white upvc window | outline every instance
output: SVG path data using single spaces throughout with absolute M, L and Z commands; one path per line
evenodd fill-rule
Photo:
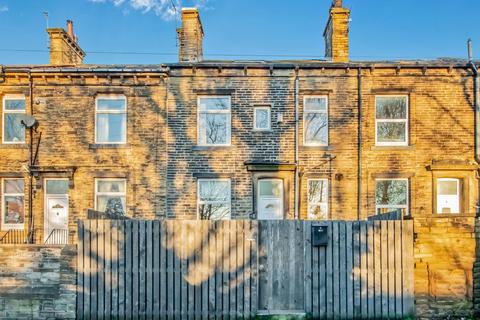
M 231 219 L 231 179 L 198 179 L 197 198 L 198 219 L 206 220 Z
M 408 96 L 396 96 L 391 95 L 387 96 L 375 96 L 375 129 L 376 145 L 381 146 L 407 146 L 408 144 L 409 129 L 408 118 Z
M 24 95 L 6 95 L 3 97 L 2 120 L 2 142 L 6 144 L 14 144 L 25 143 L 25 126 L 21 122 L 22 119 L 26 112 L 26 104 Z
M 127 101 L 125 96 L 121 95 L 100 95 L 96 97 L 96 101 L 95 129 L 95 143 L 104 144 L 125 144 L 127 139 Z
M 103 178 L 101 179 L 95 179 L 95 210 L 109 214 L 119 216 L 125 216 L 126 208 L 126 179 L 110 178 Z
M 403 216 L 409 216 L 409 186 L 408 179 L 376 179 L 375 193 L 376 205 L 376 215 L 384 214 L 400 210 Z
M 199 96 L 197 100 L 197 104 L 198 116 L 197 114 L 198 139 L 197 143 L 201 146 L 229 146 L 231 143 L 231 96 Z
M 308 179 L 307 182 L 308 209 L 308 213 L 307 215 L 308 219 L 319 220 L 323 220 L 328 219 L 329 211 L 328 202 L 329 196 L 329 192 L 328 179 Z
M 257 107 L 254 107 L 254 130 L 262 131 L 266 131 L 271 130 L 271 108 L 268 106 L 261 106 Z
M 24 178 L 4 178 L 2 182 L 2 230 L 17 229 L 23 229 L 25 221 L 24 192 Z
M 438 214 L 453 213 L 460 213 L 460 179 L 454 178 L 437 178 L 436 197 L 436 210 Z
M 304 96 L 304 113 L 303 117 L 304 127 L 304 145 L 313 146 L 328 146 L 328 98 L 327 96 Z

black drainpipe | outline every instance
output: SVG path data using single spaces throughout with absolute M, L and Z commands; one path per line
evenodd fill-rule
M 480 164 L 480 132 L 479 128 L 480 122 L 479 97 L 479 91 L 478 93 L 479 86 L 478 79 L 479 81 L 478 71 L 477 67 L 474 62 L 472 56 L 472 43 L 470 38 L 467 43 L 468 43 L 468 51 L 469 65 L 473 72 L 474 86 L 473 90 L 474 98 L 474 115 L 475 121 L 474 125 L 475 133 L 475 160 Z
M 361 158 L 362 154 L 361 150 L 362 146 L 362 97 L 361 93 L 362 89 L 362 68 L 358 67 L 357 73 L 358 93 L 357 91 L 358 107 L 358 120 L 357 118 L 358 125 L 357 129 L 358 135 L 357 158 L 357 220 L 360 220 L 361 212 L 361 180 L 362 176 L 361 171 Z
M 33 129 L 32 126 L 29 130 L 29 141 L 30 139 L 29 148 L 29 202 L 28 200 L 29 206 L 29 213 L 28 218 L 29 216 L 28 233 L 28 243 L 33 243 L 33 232 L 34 228 L 33 223 L 34 223 L 33 218 L 33 175 L 32 169 L 33 163 Z M 28 72 L 29 84 L 30 106 L 30 114 L 33 118 L 34 111 L 33 113 L 33 79 L 30 71 Z
M 479 82 L 478 70 L 473 60 L 472 49 L 472 42 L 469 38 L 467 43 L 468 51 L 468 57 L 469 61 L 468 63 L 473 73 L 474 86 L 473 87 L 474 93 L 473 91 L 474 101 L 474 137 L 475 149 L 474 153 L 475 161 L 480 165 L 480 121 L 479 98 L 479 85 L 478 80 Z M 477 199 L 476 210 L 476 214 L 478 217 L 480 206 L 480 201 Z

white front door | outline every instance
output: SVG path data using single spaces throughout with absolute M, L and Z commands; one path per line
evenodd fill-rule
M 283 180 L 279 179 L 262 179 L 258 180 L 257 203 L 257 219 L 261 220 L 284 219 L 284 195 Z
M 54 244 L 66 244 L 68 239 L 68 213 L 69 209 L 68 192 L 68 180 L 58 179 L 47 179 L 45 185 L 45 217 L 44 238 L 47 243 Z

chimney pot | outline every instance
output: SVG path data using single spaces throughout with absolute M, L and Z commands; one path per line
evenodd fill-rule
M 71 39 L 75 41 L 75 37 L 73 31 L 73 21 L 71 20 L 67 20 L 67 33 L 70 37 Z

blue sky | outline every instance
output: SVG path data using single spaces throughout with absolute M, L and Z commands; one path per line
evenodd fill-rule
M 207 59 L 245 59 L 322 58 L 324 53 L 322 34 L 328 15 L 331 0 L 71 0 L 0 0 L 0 64 L 39 64 L 48 63 L 46 24 L 43 12 L 48 12 L 50 27 L 64 26 L 67 19 L 72 19 L 81 46 L 87 52 L 86 63 L 110 64 L 115 63 L 135 63 L 142 64 L 172 62 L 177 60 L 176 34 L 175 30 L 178 25 L 171 3 L 181 6 L 199 6 L 205 32 L 204 53 Z M 474 55 L 480 58 L 480 27 L 478 16 L 480 9 L 480 0 L 344 0 L 344 6 L 351 8 L 350 43 L 350 55 L 352 60 L 405 59 L 427 59 L 439 57 L 466 57 L 466 38 L 472 38 L 474 45 Z M 156 54 L 110 54 L 93 53 L 100 52 L 135 52 Z M 41 50 L 46 52 L 28 52 L 10 51 L 19 50 Z M 249 57 L 245 55 L 263 55 Z

